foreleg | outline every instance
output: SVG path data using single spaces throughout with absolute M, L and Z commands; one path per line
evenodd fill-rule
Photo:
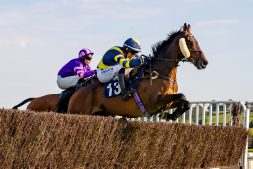
M 171 114 L 167 114 L 167 119 L 170 119 L 175 120 L 179 117 L 185 112 L 190 109 L 190 102 L 186 100 L 186 96 L 185 98 L 184 94 L 180 93 L 181 94 L 173 94 L 165 95 L 161 95 L 158 100 L 158 104 L 165 105 L 169 103 L 171 103 L 171 104 L 170 108 L 175 107 L 176 107 L 176 110 Z

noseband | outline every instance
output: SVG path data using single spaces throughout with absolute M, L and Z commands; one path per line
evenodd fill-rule
M 157 77 L 167 80 L 171 81 L 173 84 L 177 82 L 168 77 L 161 75 L 156 71 L 152 71 L 152 68 L 151 61 L 158 61 L 175 62 L 176 64 L 176 65 L 171 67 L 171 68 L 175 68 L 173 67 L 178 66 L 178 62 L 183 61 L 181 62 L 186 62 L 195 63 L 196 61 L 196 59 L 194 58 L 190 58 L 192 57 L 187 58 L 183 57 L 179 59 L 178 58 L 176 59 L 171 59 L 159 58 L 155 58 L 151 56 L 147 57 L 150 58 L 149 67 L 151 68 L 149 68 L 150 80 L 151 86 L 152 84 L 152 75 L 155 74 L 156 76 Z M 190 48 L 187 46 L 190 52 L 197 53 L 197 54 L 201 54 L 202 52 L 201 50 L 197 50 L 192 48 Z M 189 44 L 190 38 L 188 37 L 194 37 L 194 35 L 190 34 L 188 35 L 184 35 L 184 37 Z

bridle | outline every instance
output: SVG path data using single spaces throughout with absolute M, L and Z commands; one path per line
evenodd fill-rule
M 194 58 L 189 57 L 191 58 L 187 59 L 183 57 L 180 59 L 172 59 L 156 58 L 152 58 L 151 60 L 163 61 L 172 62 L 180 62 L 178 61 L 187 62 L 192 62 L 190 61 Z M 189 40 L 190 38 L 188 37 L 194 37 L 194 35 L 190 34 L 186 35 L 183 35 L 187 42 L 185 43 L 189 44 L 190 40 Z M 201 55 L 202 51 L 203 50 L 198 50 L 191 48 L 190 49 L 188 45 L 188 47 L 189 51 L 193 53 L 200 53 Z M 193 61 L 192 63 L 194 63 Z
M 158 61 L 175 62 L 176 64 L 177 65 L 170 67 L 173 68 L 178 66 L 178 62 L 182 61 L 183 62 L 189 62 L 194 64 L 198 61 L 194 58 L 190 57 L 188 58 L 182 57 L 175 59 L 156 58 L 155 58 L 150 55 L 149 57 L 148 55 L 149 61 L 149 71 L 145 71 L 150 74 L 150 83 L 152 86 L 152 79 L 160 78 L 167 80 L 168 80 L 174 84 L 176 83 L 176 80 L 172 80 L 171 78 L 160 74 L 156 71 L 152 71 L 152 61 Z M 195 53 L 200 54 L 203 52 L 201 50 L 197 50 L 192 48 L 192 46 L 190 49 L 188 44 L 187 46 L 188 48 L 191 53 Z M 194 35 L 190 34 L 186 35 L 183 35 L 186 40 L 186 43 L 189 44 L 190 42 L 190 37 L 194 37 Z M 154 73 L 156 75 L 155 78 L 153 76 Z

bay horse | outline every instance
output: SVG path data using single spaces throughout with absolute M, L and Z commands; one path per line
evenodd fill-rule
M 57 105 L 59 101 L 60 94 L 49 94 L 40 97 L 34 98 L 28 98 L 23 101 L 17 105 L 11 108 L 14 109 L 18 109 L 18 107 L 19 107 L 29 102 L 30 102 L 27 106 L 26 110 L 30 110 L 42 112 L 40 111 L 52 111 L 56 112 L 57 110 Z
M 190 108 L 190 104 L 182 93 L 177 93 L 178 89 L 178 86 L 176 78 L 177 74 L 177 68 L 180 61 L 187 61 L 193 64 L 198 69 L 203 69 L 207 67 L 208 62 L 197 41 L 192 34 L 190 25 L 185 23 L 180 30 L 170 34 L 167 39 L 154 45 L 152 49 L 153 51 L 153 57 L 150 63 L 152 65 L 146 65 L 143 72 L 148 72 L 149 75 L 151 72 L 157 72 L 158 78 L 152 81 L 152 85 L 150 85 L 150 79 L 142 79 L 139 83 L 137 90 L 144 106 L 150 116 L 159 113 L 163 110 L 174 108 L 176 108 L 175 111 L 167 118 L 174 120 L 182 115 L 186 111 Z M 135 102 L 134 98 L 124 101 L 121 96 L 117 96 L 107 99 L 104 94 L 104 85 L 100 83 L 81 88 L 71 97 L 68 107 L 68 113 L 79 114 L 97 115 L 112 116 L 117 115 L 125 117 L 142 117 L 143 113 Z
M 21 106 L 29 102 L 30 102 L 27 106 L 26 110 L 31 110 L 40 112 L 45 111 L 50 112 L 48 111 L 52 111 L 57 112 L 57 106 L 60 99 L 60 95 L 62 94 L 58 93 L 60 94 L 49 94 L 35 98 L 28 98 L 23 101 L 20 103 L 12 107 L 12 109 L 17 109 Z M 91 77 L 87 77 L 89 78 L 81 79 L 79 84 L 78 82 L 78 86 L 76 86 L 76 90 L 84 86 L 95 83 L 94 79 Z M 67 112 L 62 112 L 65 113 Z

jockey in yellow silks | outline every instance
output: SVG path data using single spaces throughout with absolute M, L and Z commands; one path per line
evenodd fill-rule
M 104 83 L 108 82 L 112 80 L 116 80 L 118 79 L 121 89 L 122 95 L 124 100 L 128 100 L 128 92 L 126 88 L 125 81 L 125 68 L 133 68 L 147 62 L 147 59 L 144 57 L 137 57 L 139 58 L 134 57 L 137 53 L 141 51 L 141 45 L 139 41 L 135 38 L 129 38 L 124 42 L 123 47 L 117 46 L 115 46 L 109 49 L 104 55 L 100 61 L 97 67 L 97 78 L 98 78 L 100 82 Z

